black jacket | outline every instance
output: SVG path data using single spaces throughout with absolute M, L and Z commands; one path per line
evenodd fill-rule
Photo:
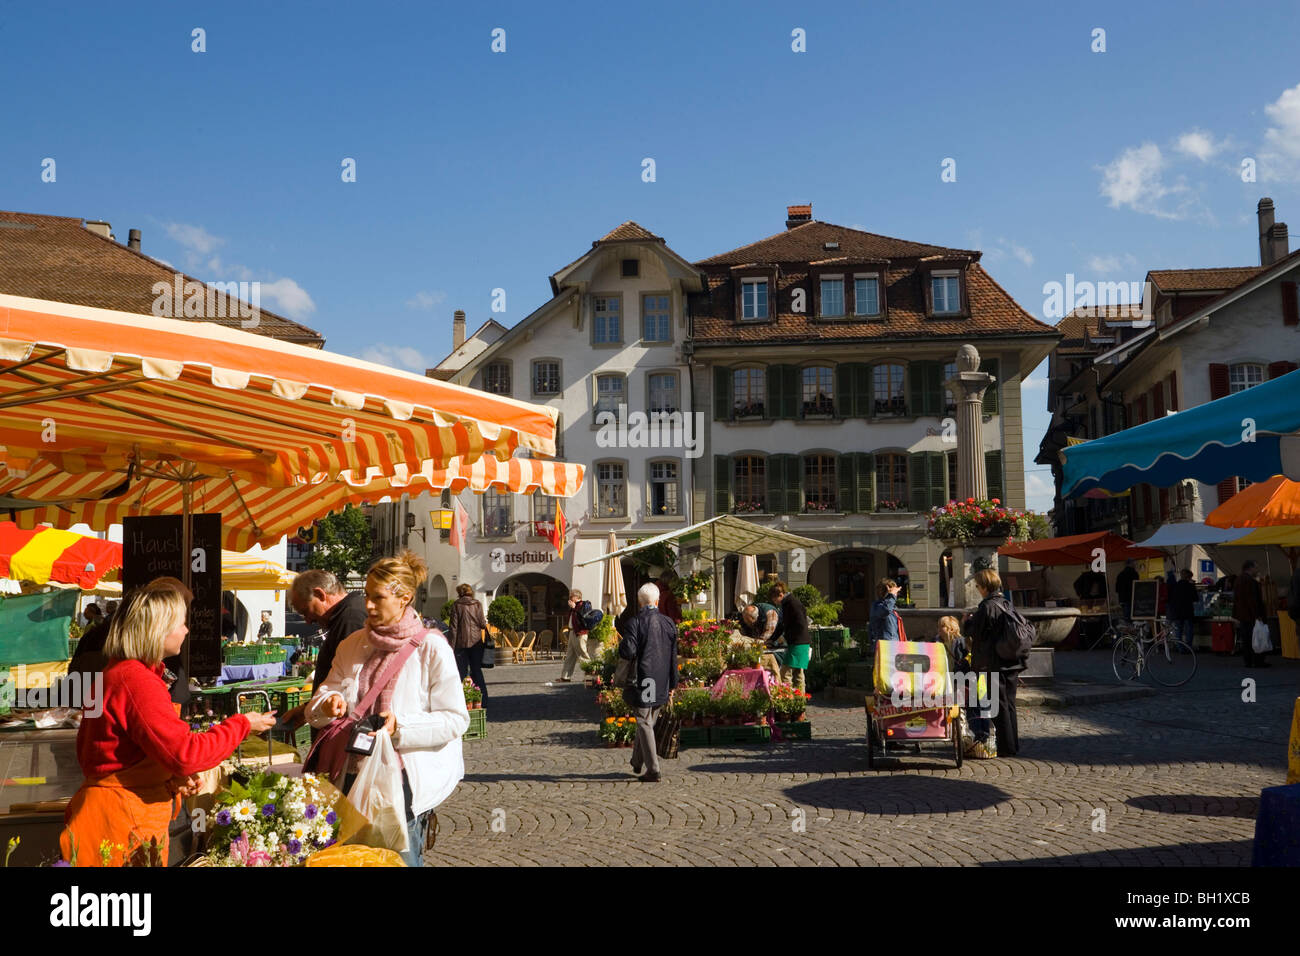
M 644 607 L 629 623 L 621 638 L 618 649 L 619 658 L 636 663 L 629 670 L 629 681 L 623 688 L 627 703 L 633 707 L 661 707 L 667 702 L 670 692 L 677 684 L 677 626 L 655 607 Z
M 1294 621 L 1300 621 L 1300 563 L 1297 563 L 1296 569 L 1292 576 L 1289 587 L 1287 599 L 1288 601 L 1288 613 Z
M 1003 634 L 1006 623 L 1004 619 L 1010 607 L 1001 591 L 990 594 L 982 600 L 974 615 L 963 625 L 963 634 L 969 639 L 972 669 L 976 671 L 1019 671 L 1025 669 L 1019 663 L 1008 668 L 996 652 L 996 642 Z
M 367 618 L 364 592 L 350 592 L 332 608 L 325 630 L 325 639 L 320 649 L 313 677 L 313 692 L 329 674 L 335 654 L 340 643 L 352 633 L 365 627 Z
M 1170 620 L 1192 620 L 1195 615 L 1195 606 L 1197 598 L 1197 590 L 1195 584 L 1190 581 L 1176 581 L 1171 590 L 1169 600 L 1169 611 L 1168 616 Z
M 773 636 L 773 640 L 784 636 L 787 646 L 806 645 L 811 643 L 806 612 L 801 603 L 792 593 L 788 593 L 783 599 L 780 606 L 780 621 Z
M 1139 578 L 1138 572 L 1133 568 L 1125 567 L 1118 575 L 1116 579 L 1116 590 L 1119 603 L 1126 606 L 1132 603 L 1133 591 L 1132 586 Z

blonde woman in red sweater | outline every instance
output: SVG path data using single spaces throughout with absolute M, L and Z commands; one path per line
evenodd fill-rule
M 103 672 L 103 700 L 87 702 L 99 715 L 84 714 L 77 738 L 77 757 L 86 778 L 65 812 L 66 827 L 60 839 L 64 859 L 80 866 L 147 862 L 153 855 L 147 847 L 156 840 L 160 860 L 167 860 L 169 822 L 175 815 L 178 798 L 197 784 L 192 776 L 222 763 L 249 734 L 268 731 L 275 723 L 274 712 L 235 715 L 206 732 L 196 733 L 177 714 L 163 679 L 163 659 L 178 654 L 187 634 L 185 597 L 171 589 L 141 589 L 124 601 L 113 621 L 103 651 L 109 662 Z

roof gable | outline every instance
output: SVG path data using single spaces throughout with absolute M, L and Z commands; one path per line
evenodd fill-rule
M 969 257 L 977 261 L 981 254 L 977 251 L 950 248 L 889 237 L 815 220 L 811 220 L 766 238 L 696 262 L 699 267 L 757 262 L 789 262 L 808 263 L 824 259 L 830 250 L 838 258 L 861 259 L 917 259 L 929 256 Z M 828 243 L 838 243 L 838 248 L 827 250 L 824 245 Z

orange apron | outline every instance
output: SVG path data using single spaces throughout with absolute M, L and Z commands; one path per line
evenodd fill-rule
M 65 810 L 65 828 L 60 838 L 63 859 L 77 866 L 90 867 L 106 865 L 100 847 L 107 845 L 107 866 L 123 866 L 129 858 L 133 865 L 148 865 L 147 844 L 156 839 L 162 865 L 166 865 L 168 853 L 168 829 L 180 799 L 167 784 L 174 776 L 150 757 L 125 770 L 101 778 L 85 780 Z

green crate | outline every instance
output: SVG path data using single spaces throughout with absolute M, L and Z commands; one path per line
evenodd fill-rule
M 305 758 L 311 746 L 311 727 L 305 724 L 292 731 L 282 730 L 272 731 L 273 739 L 293 747 L 297 750 L 300 757 Z
M 779 722 L 773 725 L 775 731 L 779 731 L 782 741 L 795 740 L 812 740 L 812 722 L 803 722 Z
M 0 668 L 0 715 L 9 714 L 16 703 L 16 687 L 12 680 L 10 670 L 6 668 Z
M 69 647 L 68 652 L 69 659 L 75 656 L 80 640 L 80 638 L 69 637 L 68 642 Z
M 768 743 L 771 739 L 771 726 L 752 725 L 730 726 L 723 725 L 715 726 L 710 729 L 710 743 L 715 746 L 728 746 L 761 743 Z
M 469 729 L 465 734 L 463 739 L 470 740 L 486 738 L 487 734 L 486 708 L 477 708 L 469 711 L 470 719 L 470 724 Z
M 679 748 L 700 747 L 707 747 L 710 742 L 710 727 L 688 727 L 682 726 L 679 731 Z
M 287 655 L 286 650 L 283 646 L 275 645 L 253 645 L 249 646 L 233 646 L 225 648 L 223 658 L 226 664 L 235 665 L 252 665 L 283 662 Z

